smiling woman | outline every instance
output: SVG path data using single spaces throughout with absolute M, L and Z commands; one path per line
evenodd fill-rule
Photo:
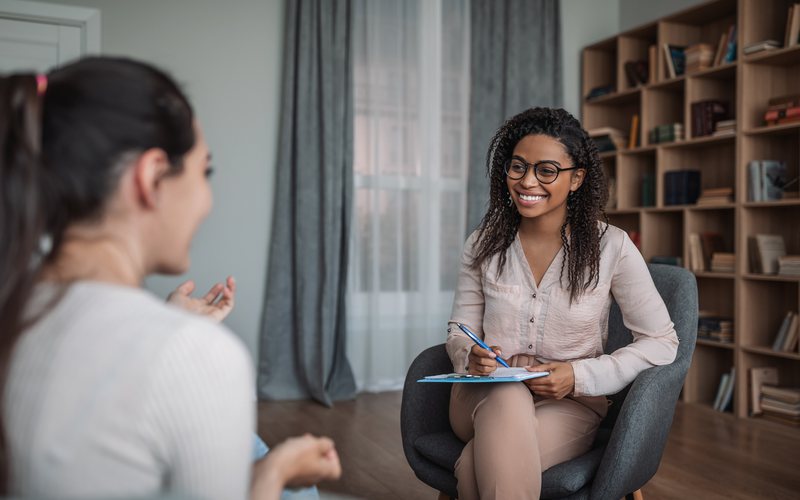
M 482 223 L 465 244 L 446 348 L 456 371 L 485 376 L 497 370 L 497 357 L 503 356 L 511 366 L 551 374 L 516 384 L 454 385 L 450 402 L 450 423 L 456 435 L 467 443 L 456 465 L 459 499 L 539 498 L 541 471 L 587 452 L 608 406 L 605 395 L 617 392 L 648 367 L 672 363 L 677 351 L 677 337 L 671 319 L 639 252 L 624 232 L 602 221 L 607 192 L 596 148 L 577 120 L 562 109 L 533 108 L 509 119 L 493 138 L 489 150 L 490 205 Z M 625 322 L 634 332 L 634 342 L 607 355 L 603 355 L 612 296 L 619 303 Z M 478 347 L 454 325 L 464 323 L 492 347 L 494 353 Z

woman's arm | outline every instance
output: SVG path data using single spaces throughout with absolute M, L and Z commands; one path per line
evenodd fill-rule
M 482 286 L 482 279 L 480 269 L 473 269 L 471 265 L 473 258 L 473 247 L 477 238 L 477 232 L 473 232 L 465 243 L 461 258 L 460 269 L 448 331 L 446 346 L 447 351 L 456 372 L 467 373 L 468 357 L 471 349 L 475 345 L 454 323 L 459 322 L 466 325 L 479 336 L 483 337 L 483 331 L 482 327 L 485 301 Z
M 623 233 L 623 240 L 617 264 L 612 276 L 611 291 L 621 310 L 624 324 L 632 333 L 634 342 L 607 355 L 572 362 L 575 382 L 574 395 L 583 396 L 605 395 L 616 393 L 633 381 L 640 372 L 653 366 L 670 364 L 677 355 L 678 340 L 674 327 L 664 303 L 654 284 L 646 264 L 640 253 L 627 235 Z

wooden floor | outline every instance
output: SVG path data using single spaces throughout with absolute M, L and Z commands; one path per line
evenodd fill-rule
M 657 474 L 643 489 L 645 500 L 678 499 L 800 499 L 800 430 L 768 421 L 741 420 L 700 406 L 679 404 L 665 453 Z M 368 499 L 436 499 L 437 492 L 419 481 L 408 466 L 402 451 L 399 422 L 401 396 L 399 392 L 363 394 L 354 401 L 339 403 L 332 410 L 311 402 L 272 402 L 259 404 L 259 433 L 271 445 L 289 436 L 309 432 L 334 438 L 342 461 L 344 475 L 339 482 L 321 484 L 321 491 Z

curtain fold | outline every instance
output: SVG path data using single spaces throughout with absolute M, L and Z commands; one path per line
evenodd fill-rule
M 258 372 L 259 398 L 270 400 L 312 398 L 326 405 L 355 396 L 355 382 L 346 354 L 346 315 L 345 296 L 353 192 L 352 151 L 352 112 L 351 0 L 294 0 L 286 2 L 285 35 L 280 134 L 275 200 L 264 308 L 261 327 Z
M 488 179 L 486 173 L 486 155 L 491 137 L 506 119 L 528 108 L 536 106 L 561 107 L 563 98 L 562 83 L 560 18 L 559 0 L 471 0 L 471 73 L 469 171 L 468 178 L 467 235 L 475 229 L 486 211 L 488 199 Z

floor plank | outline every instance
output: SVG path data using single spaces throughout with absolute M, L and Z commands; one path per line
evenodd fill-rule
M 800 499 L 800 430 L 769 421 L 739 419 L 701 406 L 679 403 L 666 449 L 657 474 L 643 489 L 645 500 L 659 500 L 696 498 L 709 499 Z M 331 437 L 336 441 L 343 467 L 342 480 L 320 485 L 321 491 L 367 499 L 435 499 L 438 493 L 417 479 L 408 465 L 402 450 L 399 424 L 401 395 L 398 391 L 376 394 L 361 394 L 356 400 L 338 403 L 331 409 L 309 401 L 259 402 L 259 433 L 269 443 L 275 443 L 289 436 L 310 432 Z

